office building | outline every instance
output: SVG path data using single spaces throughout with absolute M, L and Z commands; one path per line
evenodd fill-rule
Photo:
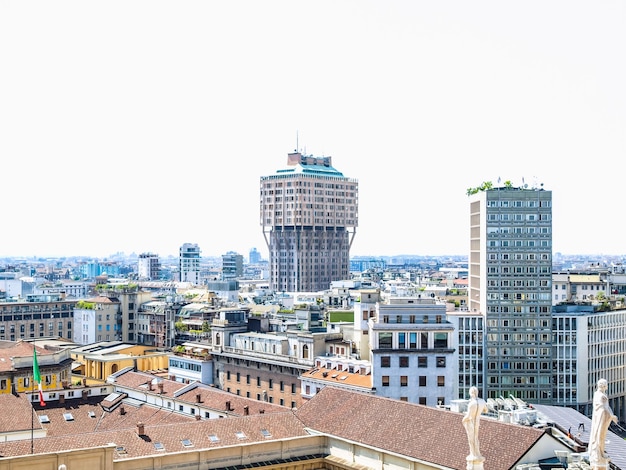
M 552 331 L 554 369 L 553 394 L 554 405 L 573 407 L 587 416 L 592 416 L 593 408 L 593 396 L 599 379 L 607 379 L 609 386 L 607 392 L 608 400 L 614 414 L 623 422 L 626 418 L 626 335 L 626 309 L 603 311 L 601 305 L 561 304 L 553 308 Z
M 358 223 L 358 181 L 347 177 L 332 166 L 331 157 L 320 157 L 306 156 L 298 152 L 288 154 L 287 167 L 260 179 L 260 215 L 264 236 L 269 250 L 270 276 L 270 288 L 277 292 L 313 292 L 328 289 L 331 282 L 349 278 L 349 251 Z
M 180 282 L 188 282 L 195 285 L 199 284 L 200 274 L 200 249 L 197 244 L 185 243 L 179 248 L 179 264 Z
M 470 237 L 468 301 L 470 312 L 483 314 L 485 321 L 486 367 L 484 397 L 495 398 L 511 394 L 526 401 L 550 404 L 552 400 L 551 285 L 552 259 L 552 193 L 541 188 L 516 187 L 506 184 L 502 187 L 485 186 L 468 191 L 470 202 Z

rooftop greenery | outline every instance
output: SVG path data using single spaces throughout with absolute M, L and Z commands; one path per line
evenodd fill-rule
M 482 191 L 486 191 L 494 188 L 493 182 L 489 181 L 485 181 L 480 185 L 476 187 L 471 187 L 467 189 L 466 193 L 468 196 L 476 194 Z M 512 188 L 513 186 L 511 180 L 506 180 L 503 185 L 504 188 Z

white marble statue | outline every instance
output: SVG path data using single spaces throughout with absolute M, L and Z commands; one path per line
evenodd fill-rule
M 593 407 L 592 422 L 588 447 L 589 456 L 591 467 L 595 469 L 608 468 L 608 456 L 605 451 L 606 435 L 611 422 L 617 423 L 617 418 L 613 413 L 608 403 L 608 399 L 606 392 L 608 385 L 606 379 L 600 379 L 597 383 L 597 388 L 593 397 Z
M 467 458 L 468 462 L 484 460 L 480 453 L 479 440 L 479 431 L 480 415 L 488 410 L 486 402 L 478 397 L 478 387 L 472 386 L 469 391 L 470 395 L 470 399 L 467 406 L 467 410 L 462 420 L 464 426 L 467 434 L 470 452 L 469 456 Z

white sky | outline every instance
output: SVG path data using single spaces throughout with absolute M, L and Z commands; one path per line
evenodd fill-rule
M 467 254 L 469 213 L 466 189 L 487 180 L 536 181 L 553 192 L 554 252 L 626 254 L 623 237 L 626 110 L 626 2 L 620 1 L 315 0 L 139 1 L 56 1 L 0 0 L 0 167 L 3 208 L 0 235 L 0 256 L 106 256 L 116 252 L 176 254 L 182 242 L 198 243 L 205 257 L 236 251 L 247 257 L 252 246 L 268 255 L 259 221 L 259 178 L 285 166 L 287 154 L 297 146 L 307 154 L 331 156 L 337 170 L 360 181 L 359 223 L 351 255 Z

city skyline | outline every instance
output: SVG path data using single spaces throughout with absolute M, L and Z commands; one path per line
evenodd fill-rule
M 626 64 L 617 59 L 626 40 L 623 6 L 609 2 L 427 2 L 233 2 L 224 4 L 135 1 L 121 4 L 72 1 L 54 4 L 39 2 L 0 4 L 0 55 L 5 71 L 0 77 L 0 153 L 3 157 L 3 230 L 0 240 L 0 256 L 109 256 L 117 252 L 174 255 L 184 243 L 198 243 L 203 256 L 218 256 L 232 250 L 246 256 L 254 246 L 267 258 L 259 214 L 259 178 L 285 166 L 286 155 L 295 149 L 316 156 L 331 156 L 336 170 L 359 181 L 359 221 L 350 256 L 437 255 L 468 255 L 469 201 L 465 191 L 486 181 L 509 180 L 515 185 L 542 185 L 553 193 L 553 253 L 624 255 L 618 217 L 626 138 Z

